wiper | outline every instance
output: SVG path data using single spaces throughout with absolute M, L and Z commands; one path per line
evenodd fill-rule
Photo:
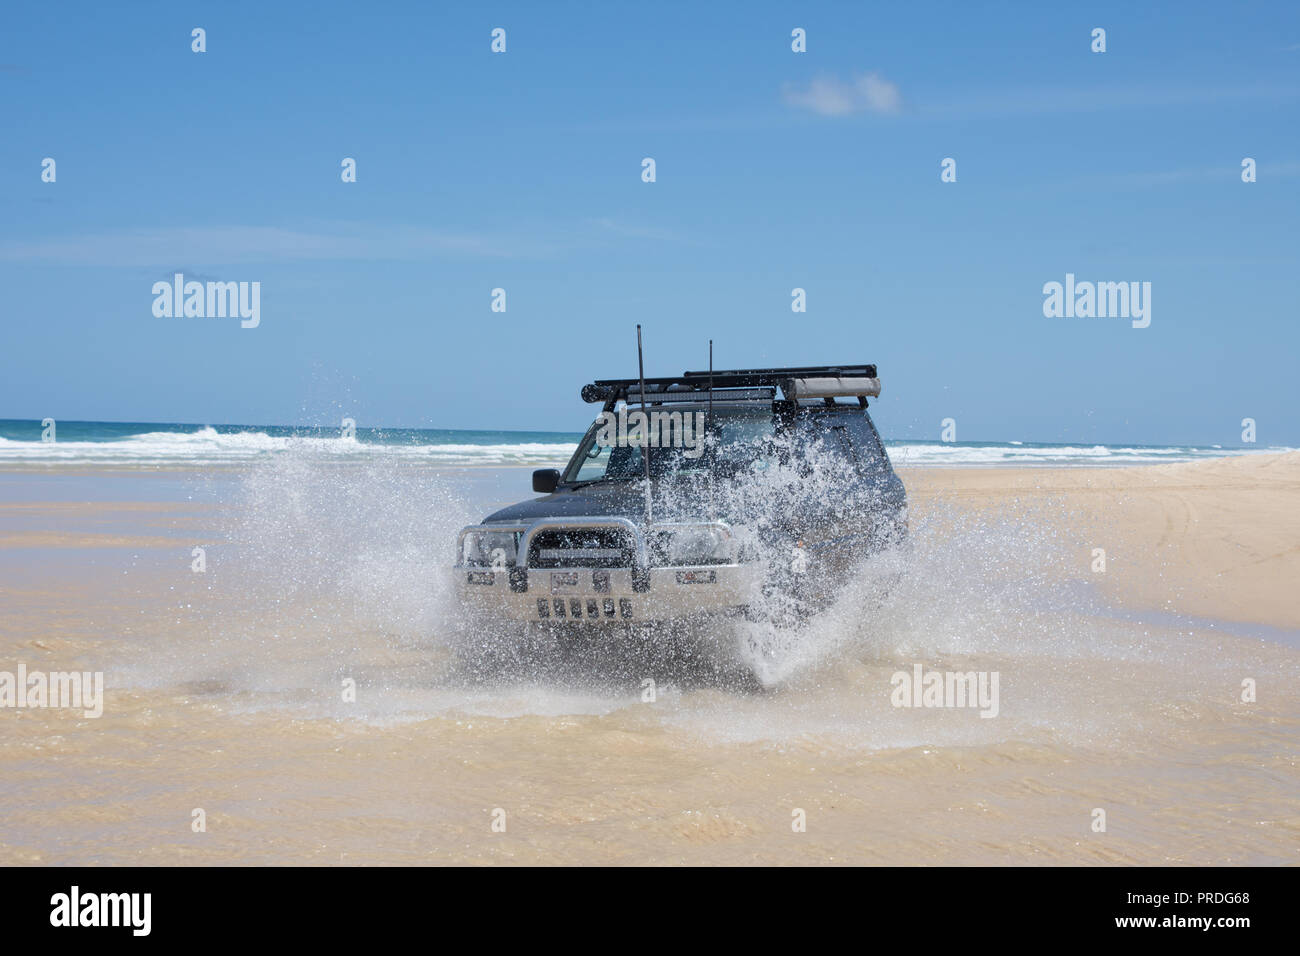
M 566 483 L 570 489 L 574 489 L 603 482 L 626 481 L 635 480 L 628 476 L 617 476 L 615 477 L 606 477 Z

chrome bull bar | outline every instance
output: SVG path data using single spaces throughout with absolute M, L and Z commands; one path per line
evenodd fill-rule
M 649 549 L 646 533 L 631 519 L 618 516 L 585 516 L 568 518 L 542 518 L 527 524 L 478 525 L 463 528 L 458 534 L 456 568 L 464 567 L 464 542 L 468 535 L 478 533 L 523 534 L 517 548 L 514 565 L 517 569 L 528 570 L 533 540 L 543 532 L 607 528 L 618 529 L 628 534 L 633 546 L 633 568 L 646 569 L 650 568 Z M 669 530 L 676 528 L 709 527 L 722 529 L 729 538 L 732 534 L 730 526 L 725 521 L 690 521 L 686 522 L 656 522 L 651 528 Z

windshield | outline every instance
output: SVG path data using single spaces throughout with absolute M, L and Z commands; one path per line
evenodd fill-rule
M 652 478 L 733 473 L 766 456 L 776 429 L 771 405 L 758 406 L 713 408 L 711 428 L 706 426 L 708 411 L 705 406 L 666 409 L 653 406 L 646 411 L 651 419 L 647 423 L 637 408 L 623 408 L 595 421 L 565 471 L 563 480 L 569 484 L 599 481 L 628 480 L 644 477 L 645 469 L 641 445 L 643 429 L 648 429 L 653 444 L 649 451 Z M 652 447 L 657 436 L 661 447 Z

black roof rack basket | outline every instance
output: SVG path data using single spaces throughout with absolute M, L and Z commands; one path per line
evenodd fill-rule
M 588 403 L 604 402 L 611 409 L 619 399 L 650 402 L 704 400 L 713 391 L 737 389 L 770 389 L 769 398 L 777 387 L 783 390 L 787 399 L 879 395 L 880 387 L 875 364 L 861 363 L 845 365 L 702 371 L 686 371 L 679 376 L 645 378 L 645 395 L 641 396 L 640 379 L 601 379 L 582 387 L 581 396 Z

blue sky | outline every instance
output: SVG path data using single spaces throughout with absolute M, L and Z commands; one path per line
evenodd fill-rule
M 590 378 L 635 373 L 635 323 L 645 326 L 648 375 L 704 367 L 711 336 L 718 367 L 876 361 L 886 389 L 872 414 L 890 438 L 937 438 L 942 418 L 956 418 L 959 439 L 1239 444 L 1242 417 L 1257 419 L 1260 444 L 1300 445 L 1300 238 L 1300 4 L 942 4 L 281 4 L 13 4 L 0 35 L 0 278 L 7 292 L 0 364 L 0 417 L 327 425 L 348 414 L 361 425 L 578 430 L 593 414 L 576 396 Z M 236 319 L 155 318 L 151 285 L 179 270 L 193 278 L 261 282 L 261 326 L 243 330 Z M 1082 280 L 1151 282 L 1152 325 L 1139 330 L 1122 318 L 1044 318 L 1042 286 L 1069 273 Z M 357 159 L 357 183 L 340 182 L 341 158 Z M 957 160 L 957 183 L 939 182 L 942 158 Z M 790 312 L 793 287 L 807 289 L 808 312 Z M 1241 182 L 1242 157 L 1258 161 L 1258 182 Z M 490 52 L 492 28 L 507 30 L 507 53 Z M 494 287 L 507 289 L 507 313 L 489 311 Z M 191 52 L 191 28 L 207 30 L 207 53 Z M 1090 52 L 1092 28 L 1106 28 L 1107 52 Z M 790 51 L 792 28 L 807 30 L 807 53 Z M 641 182 L 642 157 L 656 159 L 657 182 Z M 57 182 L 40 182 L 45 156 L 57 160 Z

